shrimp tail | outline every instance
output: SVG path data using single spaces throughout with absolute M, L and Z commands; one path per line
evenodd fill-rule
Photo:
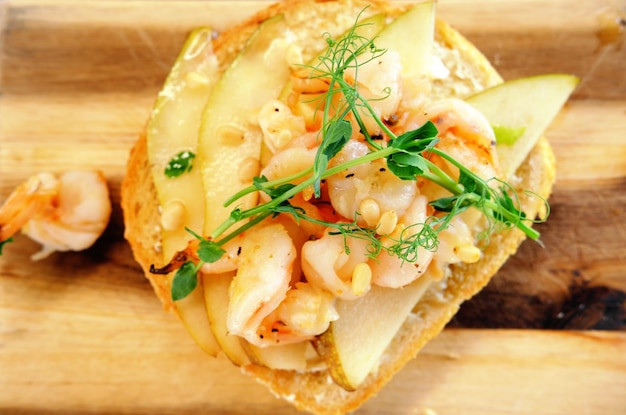
M 151 264 L 150 269 L 150 273 L 158 275 L 163 275 L 168 274 L 174 271 L 179 269 L 184 264 L 190 260 L 197 259 L 193 252 L 193 247 L 190 243 L 186 248 L 182 250 L 177 252 L 167 264 L 162 267 L 158 268 L 153 264 Z
M 25 182 L 18 186 L 11 194 L 0 209 L 0 241 L 5 241 L 14 235 L 28 222 L 39 214 L 55 204 L 57 193 L 57 182 L 55 178 L 48 174 L 40 174 L 31 177 Z

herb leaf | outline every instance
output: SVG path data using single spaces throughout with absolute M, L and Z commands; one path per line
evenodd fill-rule
M 171 178 L 175 178 L 183 174 L 192 170 L 193 166 L 193 160 L 196 156 L 194 152 L 188 151 L 182 151 L 175 156 L 170 160 L 165 168 L 164 173 L 166 177 Z
M 425 159 L 421 153 L 432 148 L 437 142 L 436 138 L 438 131 L 434 124 L 429 121 L 419 128 L 402 134 L 390 142 L 390 146 L 401 151 L 387 156 L 387 166 L 398 178 L 405 180 L 417 180 L 417 176 L 423 175 L 429 169 Z
M 8 239 L 4 241 L 0 241 L 0 256 L 2 255 L 2 251 L 4 246 L 9 243 L 12 242 L 13 242 L 13 237 L 9 237 Z
M 423 125 L 415 130 L 408 131 L 400 135 L 396 138 L 392 140 L 390 145 L 395 148 L 405 150 L 412 153 L 420 153 L 433 147 L 437 143 L 436 138 L 438 131 L 434 123 L 428 121 Z
M 295 185 L 291 183 L 284 184 L 274 187 L 268 187 L 264 185 L 269 181 L 264 175 L 260 177 L 253 177 L 253 186 L 259 190 L 267 194 L 272 199 L 279 197 L 295 187 Z
M 218 261 L 226 251 L 221 248 L 219 244 L 215 242 L 202 237 L 202 236 L 190 229 L 186 228 L 187 231 L 200 241 L 199 246 L 197 253 L 200 260 L 206 263 L 212 263 Z
M 320 188 L 321 184 L 321 174 L 327 169 L 330 159 L 337 155 L 349 140 L 352 134 L 352 125 L 347 119 L 329 121 L 327 127 L 323 130 L 324 136 L 315 158 L 314 165 L 314 175 L 315 179 L 313 185 L 315 195 L 319 198 L 321 192 Z
M 424 160 L 421 156 L 402 152 L 390 155 L 387 159 L 387 166 L 392 173 L 403 180 L 417 180 L 417 176 L 422 175 L 428 168 Z
M 216 242 L 204 239 L 200 242 L 198 252 L 198 257 L 203 261 L 207 263 L 212 263 L 218 261 L 226 251 L 219 246 Z
M 457 201 L 459 197 L 457 194 L 453 196 L 445 197 L 434 200 L 428 203 L 432 206 L 438 211 L 443 212 L 450 212 L 453 210 L 455 202 Z
M 188 296 L 196 288 L 198 280 L 197 279 L 197 268 L 190 260 L 181 266 L 177 271 L 172 282 L 171 291 L 171 296 L 173 301 L 178 301 Z
M 527 218 L 525 212 L 521 211 L 508 193 L 506 186 L 502 185 L 500 188 L 500 191 L 497 198 L 498 205 L 502 207 L 506 211 L 510 212 L 514 214 L 518 220 L 523 220 Z M 516 225 L 509 219 L 508 219 L 498 212 L 496 210 L 495 215 L 496 219 L 508 225 Z

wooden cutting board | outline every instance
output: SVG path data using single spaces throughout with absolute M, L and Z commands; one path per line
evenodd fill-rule
M 174 317 L 163 312 L 125 243 L 119 201 L 119 190 L 129 151 L 144 125 L 156 95 L 186 35 L 196 26 L 211 25 L 219 32 L 267 3 L 260 1 L 8 1 L 1 2 L 0 202 L 15 186 L 34 172 L 86 167 L 102 169 L 109 181 L 114 207 L 112 223 L 96 246 L 83 253 L 56 254 L 41 262 L 29 261 L 38 246 L 22 236 L 6 247 L 0 261 L 0 413 L 125 414 L 295 414 L 295 410 L 240 373 L 225 360 L 205 357 Z M 553 194 L 551 220 L 539 226 L 544 246 L 527 242 L 480 295 L 466 304 L 448 329 L 436 339 L 377 396 L 358 412 L 362 414 L 626 414 L 626 260 L 626 15 L 626 0 L 590 0 L 573 4 L 568 0 L 439 0 L 438 13 L 479 46 L 507 79 L 548 72 L 574 73 L 582 78 L 574 97 L 547 132 L 558 160 L 558 181 Z

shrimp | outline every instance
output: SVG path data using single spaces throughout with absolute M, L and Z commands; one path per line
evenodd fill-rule
M 408 118 L 404 126 L 405 130 L 415 129 L 422 125 L 426 120 L 430 120 L 436 125 L 439 132 L 438 136 L 440 140 L 437 147 L 449 154 L 480 177 L 487 180 L 497 176 L 499 172 L 499 165 L 497 157 L 495 135 L 491 126 L 483 114 L 465 101 L 455 98 L 440 100 L 412 113 Z M 459 172 L 452 168 L 456 173 L 457 177 Z
M 383 120 L 389 119 L 397 110 L 402 98 L 402 87 L 403 83 L 401 58 L 397 52 L 388 50 L 387 52 L 368 61 L 358 66 L 358 70 L 352 66 L 345 71 L 345 79 L 350 83 L 357 82 L 357 89 L 361 97 L 367 101 L 376 118 Z M 381 135 L 381 130 L 374 117 L 363 108 L 359 107 L 360 116 L 367 131 L 371 136 Z
M 306 282 L 300 281 L 300 275 L 294 280 L 293 272 L 296 256 L 296 249 L 288 230 L 278 221 L 270 221 L 265 225 L 247 231 L 242 241 L 239 267 L 230 287 L 230 300 L 227 312 L 227 326 L 230 334 L 240 336 L 252 344 L 262 347 L 279 344 L 287 344 L 311 340 L 315 336 L 325 332 L 330 323 L 338 318 L 332 294 Z
M 279 100 L 273 100 L 266 103 L 261 109 L 259 113 L 259 124 L 263 133 L 263 140 L 273 154 L 285 147 L 294 137 L 298 137 L 302 135 L 306 132 L 305 123 L 303 118 L 292 113 L 290 108 Z
M 307 280 L 318 287 L 328 291 L 337 297 L 347 300 L 355 299 L 367 293 L 370 289 L 371 273 L 367 264 L 368 242 L 362 239 L 354 238 L 344 239 L 343 235 L 331 234 L 328 230 L 322 238 L 306 242 L 302 248 L 301 255 L 302 269 Z M 347 244 L 350 253 L 346 253 L 345 244 Z
M 355 85 L 361 98 L 367 102 L 373 114 L 369 110 L 357 103 L 358 113 L 368 134 L 373 137 L 381 134 L 381 129 L 375 118 L 386 120 L 393 116 L 398 109 L 402 96 L 402 67 L 400 55 L 394 51 L 387 51 L 386 53 L 376 56 L 369 54 L 359 57 L 360 63 L 345 69 L 344 80 L 351 85 Z M 329 78 L 321 77 L 313 71 L 307 70 L 295 71 L 292 77 L 293 94 L 286 101 L 294 108 L 294 112 L 302 114 L 306 125 L 310 129 L 319 129 L 321 116 L 317 112 L 324 109 L 324 105 L 320 105 L 320 101 L 329 90 L 331 82 Z M 360 127 L 352 114 L 346 118 L 353 124 L 353 130 L 358 134 Z M 333 94 L 332 106 L 341 107 L 340 94 Z
M 287 292 L 285 298 L 275 310 L 263 320 L 257 332 L 262 341 L 256 345 L 286 344 L 297 343 L 310 340 L 326 331 L 332 321 L 338 320 L 339 316 L 334 305 L 334 298 L 332 294 L 307 282 L 297 282 L 294 287 Z
M 32 256 L 32 260 L 41 260 L 56 251 L 78 251 L 86 249 L 93 245 L 107 227 L 112 209 L 107 185 L 102 173 L 93 171 L 69 171 L 57 177 L 49 173 L 40 173 L 33 176 L 16 188 L 0 209 L 0 241 L 5 241 L 20 229 L 29 237 L 42 245 L 42 249 Z
M 481 251 L 475 244 L 472 232 L 466 221 L 459 216 L 455 216 L 450 222 L 447 228 L 439 233 L 438 237 L 439 241 L 438 248 L 433 258 L 439 263 L 445 263 L 452 264 L 464 262 L 465 263 L 476 263 L 482 256 Z
M 413 200 L 417 192 L 417 185 L 415 181 L 401 180 L 386 168 L 385 163 L 383 159 L 353 167 L 341 173 L 328 177 L 327 182 L 328 192 L 332 206 L 342 216 L 352 220 L 357 212 L 363 216 L 358 219 L 364 220 L 370 226 L 375 226 L 383 215 L 387 212 L 392 212 L 398 217 L 402 216 Z M 350 140 L 332 161 L 331 166 L 343 163 L 358 158 L 367 154 L 369 150 L 366 144 L 360 141 Z
M 285 299 L 290 286 L 292 271 L 296 257 L 296 250 L 290 236 L 281 224 L 271 224 L 266 226 L 255 227 L 247 231 L 241 245 L 241 251 L 238 270 L 230 286 L 230 300 L 227 312 L 227 326 L 230 333 L 244 338 L 253 344 L 263 345 L 263 333 L 259 333 L 260 327 L 263 320 L 278 308 L 281 302 Z
M 300 172 L 312 166 L 315 159 L 317 148 L 310 149 L 303 146 L 291 146 L 274 155 L 269 161 L 267 165 L 261 170 L 261 175 L 266 177 L 269 181 L 279 178 L 287 177 Z M 293 180 L 293 183 L 297 183 L 305 179 Z
M 376 259 L 371 259 L 368 263 L 372 272 L 372 283 L 379 286 L 394 288 L 400 288 L 412 282 L 422 276 L 428 268 L 434 256 L 434 252 L 419 245 L 415 254 L 416 262 L 408 262 L 395 255 L 381 253 Z M 427 211 L 428 201 L 425 196 L 419 195 L 415 199 L 396 227 L 393 236 L 400 236 L 407 238 L 417 235 L 427 220 L 428 215 Z

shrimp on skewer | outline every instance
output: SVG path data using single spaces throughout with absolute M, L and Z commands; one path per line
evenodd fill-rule
M 32 256 L 33 260 L 43 259 L 55 251 L 79 251 L 89 248 L 100 236 L 108 224 L 112 208 L 107 185 L 102 173 L 93 171 L 69 171 L 57 177 L 49 173 L 40 173 L 31 177 L 15 189 L 0 209 L 0 241 L 6 241 L 20 230 L 32 239 L 41 244 L 43 248 Z

